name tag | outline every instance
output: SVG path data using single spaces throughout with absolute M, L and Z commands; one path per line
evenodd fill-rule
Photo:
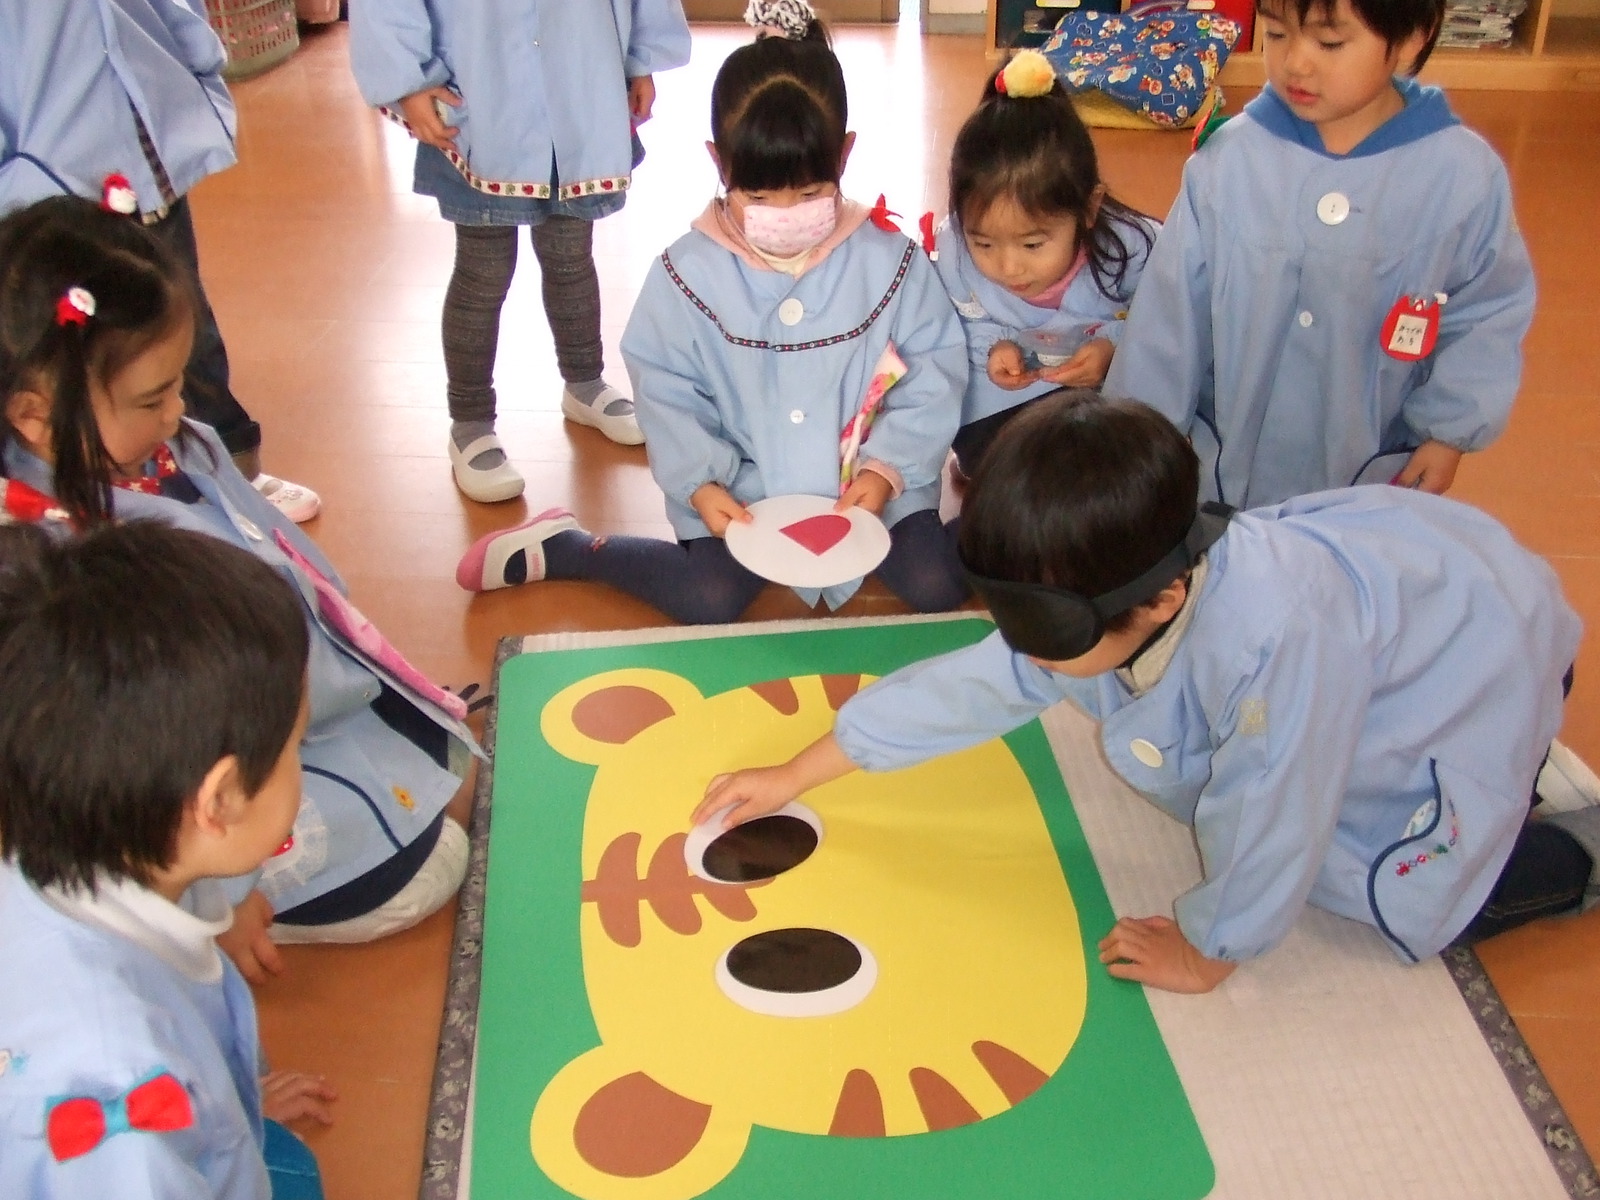
M 1380 343 L 1385 353 L 1394 358 L 1404 361 L 1420 361 L 1433 352 L 1437 339 L 1441 306 L 1446 299 L 1441 293 L 1429 298 L 1402 296 L 1389 311 L 1380 333 Z

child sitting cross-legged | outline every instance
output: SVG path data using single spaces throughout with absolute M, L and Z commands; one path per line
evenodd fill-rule
M 267 1117 L 327 1116 L 331 1090 L 316 1077 L 282 1073 L 263 1079 L 251 991 L 214 940 L 233 919 L 218 879 L 257 870 L 288 838 L 301 798 L 300 740 L 306 729 L 308 635 L 298 597 L 270 567 L 213 537 L 141 521 L 55 541 L 35 526 L 0 527 L 0 673 L 7 695 L 0 711 L 0 1021 L 0 1196 L 46 1200 L 205 1196 L 221 1200 L 313 1200 L 321 1195 L 315 1162 L 302 1143 Z
M 1600 807 L 1529 819 L 1533 784 L 1562 718 L 1564 687 L 1581 631 L 1551 569 L 1487 516 L 1462 504 L 1405 489 L 1364 487 L 1324 492 L 1244 514 L 1200 504 L 1200 462 L 1185 436 L 1151 408 L 1077 391 L 1040 399 L 1008 424 L 988 451 L 965 499 L 959 547 L 972 586 L 990 607 L 999 631 L 974 646 L 897 671 L 844 704 L 833 731 L 784 764 L 713 779 L 695 818 L 748 821 L 856 768 L 887 771 L 990 740 L 1066 699 L 1100 722 L 1100 740 L 1111 767 L 1161 809 L 1194 829 L 1204 877 L 1164 915 L 1123 917 L 1099 946 L 1111 974 L 1175 991 L 1206 992 L 1280 941 L 1307 904 L 1374 926 L 1408 962 L 1533 920 L 1595 903 Z

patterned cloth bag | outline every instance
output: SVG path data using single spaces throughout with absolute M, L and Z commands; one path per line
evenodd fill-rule
M 1067 91 L 1073 95 L 1087 124 L 1178 129 L 1193 123 L 1203 107 L 1217 75 L 1241 32 L 1237 23 L 1212 11 L 1190 11 L 1181 0 L 1154 0 L 1120 13 L 1075 12 L 1062 18 L 1053 35 L 1041 48 Z

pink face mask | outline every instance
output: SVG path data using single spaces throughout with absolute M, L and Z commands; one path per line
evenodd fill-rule
M 827 238 L 836 227 L 838 207 L 836 195 L 827 195 L 787 207 L 751 204 L 744 206 L 743 227 L 746 239 L 756 249 L 775 258 L 791 258 L 811 249 Z

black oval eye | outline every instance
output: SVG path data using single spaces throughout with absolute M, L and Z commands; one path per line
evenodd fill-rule
M 818 846 L 818 833 L 809 823 L 795 816 L 774 814 L 744 823 L 722 833 L 705 848 L 702 861 L 706 875 L 718 881 L 741 883 L 770 879 L 795 867 L 808 858 Z
M 855 977 L 861 969 L 863 960 L 861 952 L 852 940 L 831 931 L 812 928 L 787 928 L 767 931 L 744 939 L 727 951 L 726 962 L 728 973 L 741 984 L 762 992 L 787 994 L 820 992 L 837 987 Z

